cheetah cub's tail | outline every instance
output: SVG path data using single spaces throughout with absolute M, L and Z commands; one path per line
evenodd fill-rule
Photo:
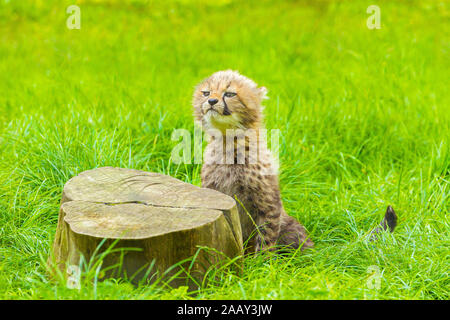
M 378 237 L 377 237 L 380 232 L 388 230 L 392 233 L 397 225 L 397 216 L 393 208 L 389 205 L 387 208 L 385 215 L 383 219 L 377 228 L 371 232 L 370 240 L 373 241 L 377 240 Z

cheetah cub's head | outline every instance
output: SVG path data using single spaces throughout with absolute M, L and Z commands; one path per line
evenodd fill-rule
M 218 71 L 202 81 L 195 89 L 193 99 L 194 113 L 196 120 L 201 121 L 203 126 L 207 129 L 218 129 L 223 132 L 229 129 L 255 129 L 259 127 L 261 119 L 261 103 L 263 99 L 267 99 L 266 95 L 267 91 L 265 87 L 258 87 L 254 81 L 232 70 Z

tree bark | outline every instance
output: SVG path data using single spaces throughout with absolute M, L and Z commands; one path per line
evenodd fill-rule
M 104 167 L 83 172 L 69 180 L 64 187 L 56 233 L 49 265 L 55 266 L 66 275 L 83 265 L 82 261 L 93 263 L 101 259 L 101 273 L 104 277 L 127 278 L 133 282 L 162 280 L 167 281 L 176 274 L 182 272 L 168 284 L 173 286 L 186 285 L 194 287 L 203 281 L 206 272 L 214 269 L 243 254 L 242 233 L 235 201 L 230 197 L 214 190 L 197 187 L 165 175 L 129 169 Z M 240 269 L 240 258 L 230 265 L 234 269 Z M 210 249 L 199 249 L 206 246 Z

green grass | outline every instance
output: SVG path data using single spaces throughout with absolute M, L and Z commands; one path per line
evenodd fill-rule
M 232 1 L 118 1 L 48 1 L 0 0 L 0 299 L 179 299 L 449 299 L 449 279 L 450 107 L 449 80 L 450 60 L 450 6 L 446 1 L 376 1 L 381 9 L 381 30 L 368 30 L 366 9 L 374 1 Z M 175 166 L 170 159 L 170 152 L 177 142 L 169 139 L 174 128 L 194 129 L 190 102 L 194 84 L 215 71 L 228 68 L 237 70 L 270 89 L 265 111 L 267 129 L 281 129 L 282 143 L 280 152 L 282 197 L 287 212 L 301 220 L 313 237 L 317 248 L 305 254 L 295 254 L 283 259 L 247 258 L 242 276 L 221 273 L 218 280 L 194 292 L 157 286 L 135 287 L 124 281 L 86 282 L 79 291 L 67 289 L 62 282 L 52 282 L 47 278 L 44 264 L 55 232 L 62 187 L 69 178 L 85 170 L 102 166 L 120 166 L 164 173 L 200 186 L 200 165 Z M 368 231 L 380 221 L 388 204 L 392 204 L 399 216 L 399 225 L 393 235 L 386 234 L 375 244 L 366 242 Z M 81 30 L 66 29 L 66 7 L 74 2 L 81 7 Z M 381 289 L 371 289 L 367 284 L 370 266 L 377 266 L 381 274 Z

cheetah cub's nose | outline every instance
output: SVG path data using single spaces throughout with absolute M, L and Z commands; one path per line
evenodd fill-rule
M 215 98 L 213 99 L 209 99 L 208 102 L 211 106 L 215 105 L 218 101 L 219 100 Z

